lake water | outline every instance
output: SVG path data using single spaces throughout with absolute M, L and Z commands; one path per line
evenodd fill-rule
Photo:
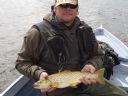
M 33 24 L 41 21 L 44 15 L 50 12 L 50 7 L 53 3 L 54 5 L 54 0 L 0 0 L 0 92 L 1 92 L 15 80 L 20 74 L 16 71 L 14 67 L 17 54 L 21 47 L 24 35 L 27 31 Z M 84 20 L 93 28 L 99 27 L 101 24 L 104 27 L 120 39 L 128 46 L 128 19 L 127 21 L 128 15 L 128 0 L 79 0 L 79 17 L 83 20 Z

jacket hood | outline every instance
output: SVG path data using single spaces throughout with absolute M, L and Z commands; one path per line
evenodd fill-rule
M 48 22 L 54 27 L 61 30 L 71 30 L 73 27 L 73 29 L 78 27 L 80 23 L 80 20 L 77 16 L 75 19 L 72 25 L 68 26 L 67 26 L 63 23 L 58 21 L 56 18 L 55 14 L 54 13 L 50 13 L 48 14 L 42 19 Z

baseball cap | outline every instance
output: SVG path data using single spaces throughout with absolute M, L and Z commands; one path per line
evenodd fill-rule
M 77 5 L 78 4 L 78 0 L 55 0 L 55 6 L 56 6 L 67 3 L 70 4 Z

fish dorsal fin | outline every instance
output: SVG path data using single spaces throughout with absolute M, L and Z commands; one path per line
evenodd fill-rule
M 69 70 L 65 70 L 58 73 L 66 73 L 73 72 Z
M 61 71 L 64 72 L 73 72 L 69 70 L 63 70 L 65 71 Z

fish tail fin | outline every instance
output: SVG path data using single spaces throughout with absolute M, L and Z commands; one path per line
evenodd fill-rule
M 104 78 L 104 74 L 105 68 L 102 68 L 98 70 L 97 69 L 96 74 L 98 74 L 97 82 L 100 84 L 105 84 Z

